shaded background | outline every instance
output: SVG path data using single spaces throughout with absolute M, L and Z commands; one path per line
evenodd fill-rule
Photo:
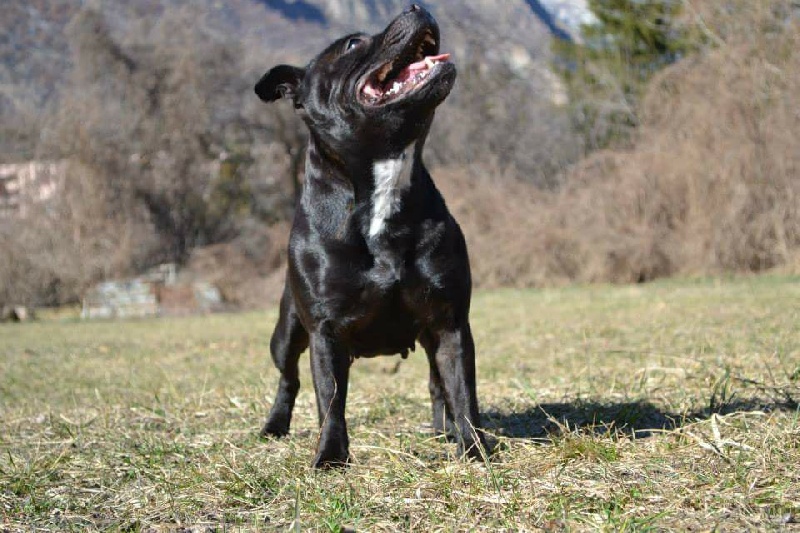
M 800 35 L 797 1 L 693 0 L 506 0 L 502 2 L 446 0 L 428 4 L 443 28 L 443 50 L 452 52 L 460 74 L 454 92 L 440 109 L 426 150 L 426 162 L 467 235 L 477 286 L 534 286 L 580 282 L 643 282 L 666 276 L 800 269 Z M 332 39 L 352 30 L 379 31 L 406 3 L 386 0 L 215 0 L 181 1 L 4 0 L 0 41 L 0 305 L 44 306 L 77 303 L 97 282 L 138 276 L 164 264 L 175 264 L 181 279 L 215 284 L 230 307 L 271 306 L 279 292 L 293 199 L 301 185 L 305 132 L 288 105 L 263 106 L 251 92 L 255 80 L 277 62 L 303 64 Z

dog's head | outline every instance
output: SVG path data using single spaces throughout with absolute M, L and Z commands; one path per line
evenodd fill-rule
M 455 81 L 456 71 L 447 54 L 439 54 L 439 29 L 433 17 L 423 8 L 414 5 L 395 19 L 378 35 L 352 34 L 337 40 L 304 68 L 280 65 L 268 71 L 256 85 L 255 92 L 265 103 L 284 98 L 291 99 L 314 135 L 340 155 L 346 155 L 348 151 L 370 149 L 379 157 L 392 153 L 398 153 L 425 135 L 436 107 L 449 95 Z

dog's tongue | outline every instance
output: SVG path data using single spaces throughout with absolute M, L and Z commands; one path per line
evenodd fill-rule
M 413 78 L 420 73 L 423 73 L 431 69 L 435 63 L 449 60 L 450 54 L 446 53 L 433 56 L 428 56 L 419 61 L 409 65 L 399 74 L 395 80 L 396 82 L 403 83 Z
M 433 62 L 447 61 L 450 57 L 450 53 L 446 53 L 438 55 L 432 56 L 428 56 L 419 62 L 413 63 L 407 67 L 408 70 L 413 71 L 425 70 L 429 68 Z

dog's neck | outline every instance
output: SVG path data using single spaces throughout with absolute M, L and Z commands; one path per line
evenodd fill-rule
M 380 235 L 385 229 L 387 220 L 401 208 L 402 196 L 404 192 L 411 184 L 411 175 L 413 170 L 415 145 L 413 143 L 395 158 L 376 160 L 373 164 L 373 187 L 371 202 L 372 209 L 369 230 L 369 236 L 374 238 Z
M 398 153 L 387 157 L 373 158 L 360 157 L 354 162 L 350 162 L 349 158 L 340 156 L 312 137 L 312 141 L 309 147 L 307 164 L 319 169 L 328 169 L 323 174 L 328 179 L 332 176 L 338 178 L 352 190 L 354 204 L 369 205 L 369 223 L 367 232 L 368 238 L 377 238 L 385 232 L 388 220 L 402 209 L 403 194 L 411 187 L 412 175 L 417 164 L 421 164 L 419 151 L 420 141 L 414 142 Z

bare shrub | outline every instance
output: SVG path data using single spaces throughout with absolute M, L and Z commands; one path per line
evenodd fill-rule
M 212 283 L 219 288 L 225 301 L 243 309 L 250 309 L 278 303 L 283 287 L 284 269 L 289 232 L 289 223 L 280 223 L 270 226 L 254 225 L 243 231 L 241 236 L 233 242 L 218 244 L 197 249 L 191 255 L 183 275 L 192 278 L 204 280 Z
M 552 88 L 544 75 L 535 76 L 533 80 L 522 77 L 507 66 L 489 58 L 491 51 L 484 48 L 484 42 L 471 44 L 459 65 L 458 80 L 452 94 L 445 103 L 434 122 L 426 153 L 427 159 L 435 164 L 462 166 L 475 165 L 518 177 L 545 189 L 558 188 L 564 170 L 578 159 L 583 152 L 579 135 L 573 133 L 567 112 L 553 102 Z
M 773 268 L 796 269 L 800 252 L 800 136 L 800 22 L 791 17 L 787 2 L 775 0 L 753 10 L 751 3 L 722 0 L 704 5 L 703 20 L 706 30 L 718 37 L 719 47 L 679 63 L 658 75 L 650 85 L 642 109 L 643 124 L 632 150 L 597 152 L 571 169 L 561 190 L 547 194 L 503 176 L 496 168 L 481 166 L 437 172 L 437 181 L 466 232 L 477 285 L 536 285 L 574 281 L 641 282 L 664 276 L 762 271 Z
M 129 33 L 126 42 L 113 34 L 102 14 L 88 6 L 78 12 L 66 29 L 72 53 L 72 70 L 62 89 L 56 110 L 41 127 L 38 157 L 71 162 L 56 199 L 35 207 L 25 219 L 1 221 L 6 254 L 0 273 L 2 299 L 47 304 L 75 301 L 88 285 L 98 280 L 133 274 L 164 261 L 185 263 L 196 248 L 227 242 L 246 242 L 249 255 L 268 255 L 271 249 L 256 250 L 257 245 L 272 246 L 268 239 L 251 239 L 251 227 L 285 220 L 292 204 L 294 183 L 298 165 L 299 125 L 288 118 L 274 126 L 267 116 L 249 120 L 252 112 L 250 80 L 242 75 L 241 54 L 236 42 L 223 35 L 196 8 L 167 7 L 158 21 Z M 253 164 L 256 157 L 266 154 L 266 164 Z
M 474 283 L 478 286 L 491 286 L 536 284 L 542 282 L 541 273 L 537 271 L 531 248 L 540 242 L 534 235 L 541 227 L 536 216 L 536 198 L 542 194 L 534 186 L 509 180 L 497 166 L 461 167 L 440 168 L 435 173 L 436 183 L 446 200 L 449 208 L 462 228 L 467 240 Z
M 630 150 L 597 152 L 566 171 L 584 149 L 561 111 L 542 94 L 531 95 L 531 85 L 469 44 L 456 90 L 435 122 L 426 157 L 437 167 L 433 174 L 467 236 L 477 286 L 524 286 L 583 281 L 640 282 L 668 275 L 758 271 L 774 268 L 800 272 L 800 42 L 796 1 L 684 0 L 684 13 L 715 47 L 683 60 L 654 76 L 636 113 L 642 121 Z M 87 8 L 72 22 L 67 33 L 73 52 L 73 72 L 62 88 L 58 111 L 45 123 L 18 130 L 39 130 L 41 156 L 72 160 L 63 193 L 51 204 L 38 206 L 26 219 L 0 221 L 0 303 L 58 303 L 76 299 L 92 281 L 135 273 L 163 260 L 184 262 L 191 273 L 218 281 L 228 300 L 246 306 L 261 305 L 279 292 L 287 225 L 302 171 L 304 130 L 288 106 L 264 107 L 251 94 L 251 84 L 266 67 L 286 58 L 241 56 L 241 44 L 212 28 L 195 9 L 171 6 L 157 22 L 132 29 L 124 40 L 112 35 L 101 16 Z M 0 116 L 11 105 L 0 101 Z
M 142 266 L 131 260 L 156 245 L 155 239 L 142 221 L 114 209 L 113 191 L 95 178 L 91 169 L 77 164 L 70 164 L 65 167 L 64 182 L 57 200 L 44 204 L 31 204 L 24 216 L 0 221 L 0 238 L 4 252 L 0 261 L 0 301 L 38 305 L 53 305 L 77 300 L 87 286 L 95 280 L 128 273 Z
M 704 55 L 683 62 L 666 70 L 652 82 L 643 105 L 644 124 L 634 151 L 597 154 L 574 169 L 564 196 L 568 204 L 561 207 L 595 244 L 594 268 L 588 268 L 580 278 L 619 281 L 645 280 L 662 275 L 730 271 L 759 271 L 787 263 L 800 245 L 800 142 L 796 135 L 800 121 L 796 112 L 800 96 L 800 61 L 797 19 L 780 19 L 782 2 L 758 10 L 749 10 L 750 4 L 737 13 L 737 21 L 748 20 L 752 31 L 728 36 L 730 41 Z

